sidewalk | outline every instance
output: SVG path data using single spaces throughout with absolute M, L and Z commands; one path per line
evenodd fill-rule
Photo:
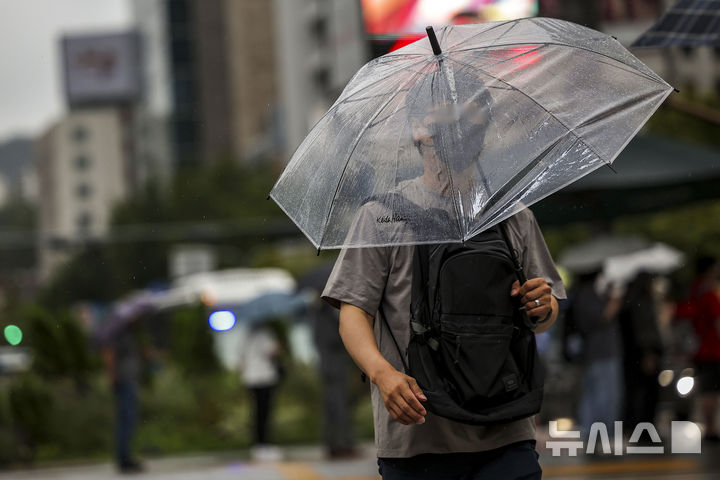
M 373 445 L 363 445 L 359 459 L 332 461 L 324 460 L 322 447 L 318 446 L 288 447 L 284 449 L 285 462 L 262 463 L 247 461 L 247 452 L 227 452 L 164 458 L 146 461 L 147 471 L 141 474 L 130 476 L 118 474 L 110 463 L 74 466 L 65 466 L 0 472 L 0 480 L 106 480 L 132 477 L 151 480 L 225 480 L 241 478 L 245 480 L 379 480 Z M 713 446 L 704 450 L 702 455 L 654 455 L 604 456 L 586 455 L 553 457 L 545 447 L 545 433 L 541 429 L 538 433 L 538 450 L 545 478 L 560 478 L 564 480 L 599 479 L 633 479 L 650 475 L 656 479 L 711 479 L 720 478 L 720 446 Z
M 137 475 L 119 475 L 111 463 L 76 466 L 65 466 L 0 472 L 0 480 L 102 480 L 132 478 L 155 480 L 215 480 L 236 479 L 240 477 L 244 480 L 371 480 L 378 479 L 376 460 L 373 445 L 361 447 L 361 455 L 358 459 L 335 461 L 328 461 L 323 458 L 323 451 L 320 446 L 290 447 L 284 449 L 285 461 L 277 463 L 257 463 L 240 458 L 240 451 L 237 455 L 228 452 L 157 459 L 144 461 L 147 471 Z

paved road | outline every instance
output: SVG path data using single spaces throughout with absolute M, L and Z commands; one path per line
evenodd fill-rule
M 145 480 L 220 480 L 241 478 L 245 480 L 378 480 L 377 469 L 371 446 L 365 448 L 361 458 L 341 461 L 327 461 L 322 459 L 320 449 L 315 447 L 290 449 L 286 451 L 287 461 L 275 463 L 256 463 L 241 459 L 230 453 L 169 458 L 147 461 L 147 472 L 134 477 Z M 704 447 L 702 455 L 655 455 L 615 457 L 570 457 L 554 458 L 546 450 L 540 449 L 545 478 L 557 478 L 565 480 L 626 479 L 651 478 L 655 480 L 707 480 L 720 478 L 718 463 L 720 448 L 714 447 L 709 449 Z M 0 480 L 103 480 L 127 478 L 115 472 L 110 463 L 0 472 Z

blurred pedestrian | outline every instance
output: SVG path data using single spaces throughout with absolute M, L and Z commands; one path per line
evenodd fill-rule
M 354 403 L 350 394 L 349 375 L 352 368 L 352 363 L 339 334 L 339 315 L 334 309 L 321 300 L 320 295 L 322 290 L 327 282 L 333 267 L 333 263 L 326 263 L 309 271 L 298 280 L 298 288 L 306 293 L 313 301 L 308 312 L 313 323 L 313 333 L 315 345 L 319 356 L 318 372 L 322 382 L 323 394 L 323 434 L 327 457 L 332 459 L 352 457 L 356 455 L 352 421 L 352 411 Z M 363 175 L 373 175 L 367 169 Z
M 625 389 L 623 424 L 632 431 L 639 422 L 653 422 L 658 404 L 660 388 L 657 380 L 663 351 L 662 339 L 658 324 L 658 314 L 653 289 L 654 276 L 646 272 L 640 272 L 628 285 L 620 307 L 619 322 L 622 334 L 623 354 L 623 369 Z
M 720 394 L 720 270 L 716 259 L 704 258 L 698 262 L 698 275 L 692 287 L 690 294 L 690 301 L 693 313 L 691 319 L 696 333 L 699 339 L 699 346 L 694 359 L 698 373 L 701 396 L 701 407 L 706 426 L 705 438 L 712 441 L 720 441 L 719 433 L 715 423 L 718 401 Z
M 352 421 L 352 402 L 349 390 L 348 379 L 349 370 L 352 365 L 339 333 L 339 316 L 337 311 L 324 302 L 319 302 L 314 311 L 314 338 L 320 359 L 319 370 L 323 386 L 324 405 L 324 439 L 328 458 L 344 458 L 356 455 Z
M 115 412 L 115 460 L 118 470 L 123 474 L 140 472 L 144 469 L 132 453 L 132 444 L 135 433 L 138 415 L 138 389 L 141 371 L 142 355 L 139 336 L 139 318 L 134 318 L 119 329 L 103 348 L 103 357 L 109 379 L 113 389 Z
M 268 433 L 275 390 L 281 379 L 282 374 L 280 360 L 282 349 L 279 340 L 268 323 L 257 323 L 251 327 L 248 336 L 243 345 L 243 349 L 240 356 L 240 366 L 243 382 L 250 392 L 254 402 L 254 433 L 252 454 L 257 460 L 272 461 L 280 459 L 280 452 L 277 448 L 270 445 L 268 441 Z
M 591 427 L 594 422 L 603 422 L 610 432 L 614 421 L 619 420 L 621 411 L 622 389 L 622 375 L 620 334 L 617 322 L 619 299 L 607 289 L 600 290 L 598 284 L 599 270 L 579 276 L 572 298 L 572 317 L 582 340 L 582 377 L 583 383 L 578 415 L 581 427 L 585 434 L 589 433 Z

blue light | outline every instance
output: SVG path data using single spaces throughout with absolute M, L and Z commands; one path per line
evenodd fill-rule
M 230 311 L 215 311 L 210 315 L 209 320 L 209 324 L 212 329 L 216 331 L 225 331 L 229 330 L 235 326 L 236 320 L 235 315 Z

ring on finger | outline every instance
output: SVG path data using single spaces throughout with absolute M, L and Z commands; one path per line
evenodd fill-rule
M 540 303 L 539 299 L 536 299 L 534 300 L 535 304 L 536 307 L 540 307 L 541 305 L 541 301 Z

